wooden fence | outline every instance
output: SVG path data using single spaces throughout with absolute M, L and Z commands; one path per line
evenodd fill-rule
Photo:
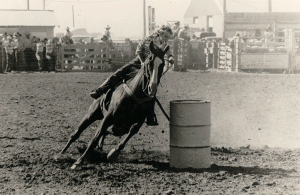
M 266 47 L 265 41 L 249 41 L 251 38 L 239 38 L 235 39 L 234 47 L 230 46 L 227 42 L 223 42 L 218 38 L 211 38 L 204 40 L 194 40 L 187 42 L 177 39 L 168 41 L 175 58 L 175 62 L 173 66 L 173 70 L 178 71 L 184 71 L 188 69 L 204 70 L 214 68 L 230 71 L 267 70 L 279 70 L 291 72 L 300 72 L 300 50 L 295 40 L 300 37 L 300 32 L 292 30 L 286 30 L 284 37 L 275 37 L 272 43 Z M 67 45 L 63 44 L 55 47 L 55 69 L 65 71 L 99 71 L 103 72 L 110 71 L 114 71 L 124 65 L 135 57 L 135 53 L 138 42 L 123 42 L 121 43 L 114 43 L 108 44 L 104 43 L 88 44 L 75 44 Z M 20 59 L 16 65 L 16 70 L 24 70 L 27 66 L 23 57 L 21 54 Z M 32 70 L 37 70 L 37 61 L 34 52 L 30 61 Z M 0 72 L 5 66 L 5 55 L 1 55 L 2 66 L 0 68 Z M 4 52 L 2 47 L 0 53 Z
M 68 71 L 110 71 L 110 46 L 105 43 L 101 44 L 99 43 L 94 45 L 90 44 L 62 44 L 60 50 L 60 59 L 61 69 Z

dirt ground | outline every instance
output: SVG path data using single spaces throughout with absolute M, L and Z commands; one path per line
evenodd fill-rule
M 169 166 L 169 123 L 157 106 L 156 111 L 160 125 L 155 127 L 143 126 L 138 134 L 131 139 L 117 162 L 112 163 L 105 160 L 105 154 L 123 138 L 109 136 L 105 142 L 104 153 L 94 152 L 79 169 L 71 171 L 70 167 L 79 156 L 81 149 L 85 147 L 94 134 L 98 123 L 93 125 L 83 133 L 79 140 L 70 147 L 64 160 L 55 161 L 53 157 L 61 150 L 92 102 L 88 93 L 106 79 L 111 73 L 32 73 L 20 72 L 0 75 L 0 149 L 1 153 L 0 168 L 0 194 L 149 194 L 285 194 L 300 194 L 300 165 L 299 161 L 300 147 L 300 103 L 300 75 L 296 74 L 240 73 L 213 71 L 168 72 L 162 79 L 158 94 L 158 98 L 168 114 L 171 100 L 211 100 L 212 119 L 211 136 L 211 168 L 197 170 L 191 169 L 177 170 Z

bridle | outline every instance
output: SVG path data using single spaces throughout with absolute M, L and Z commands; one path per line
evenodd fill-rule
M 141 69 L 143 69 L 143 75 L 142 86 L 142 90 L 146 97 L 142 98 L 136 96 L 128 86 L 126 82 L 123 82 L 122 86 L 127 93 L 129 95 L 139 104 L 146 102 L 151 101 L 154 97 L 148 95 L 147 92 L 147 87 L 150 81 L 150 76 L 148 66 L 148 64 L 146 66 L 146 63 L 147 63 L 151 64 L 149 63 L 155 59 L 150 59 L 154 57 L 154 54 L 151 53 L 146 59 L 144 62 L 146 62 L 142 65 Z M 144 78 L 146 78 L 146 83 L 145 85 L 145 80 Z

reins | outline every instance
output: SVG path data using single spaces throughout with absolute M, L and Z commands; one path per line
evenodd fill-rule
M 148 63 L 150 63 L 150 58 L 154 56 L 152 53 L 145 59 L 143 66 L 144 70 L 143 75 L 147 78 L 147 82 L 146 85 L 145 84 L 144 78 L 142 81 L 143 88 L 142 90 L 145 94 L 148 97 L 142 98 L 140 98 L 135 95 L 125 82 L 122 85 L 124 89 L 138 104 L 136 105 L 135 106 L 133 110 L 135 110 L 136 106 L 139 104 L 149 101 L 151 101 L 154 97 L 154 99 L 157 103 L 160 108 L 165 116 L 168 120 L 169 122 L 170 120 L 170 118 L 163 108 L 161 104 L 157 98 L 155 97 L 157 96 L 152 97 L 148 96 L 145 91 L 147 89 L 144 86 L 147 86 L 149 82 L 149 76 L 148 71 L 149 71 L 145 63 L 148 59 Z M 169 65 L 167 69 L 167 70 L 162 73 L 161 77 L 172 67 Z M 167 61 L 171 64 L 169 60 L 164 60 Z

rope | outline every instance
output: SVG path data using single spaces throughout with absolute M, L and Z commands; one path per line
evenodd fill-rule
M 170 120 L 170 118 L 163 108 L 159 101 L 155 96 L 154 98 L 155 100 L 162 111 L 165 116 L 168 120 L 169 122 Z

